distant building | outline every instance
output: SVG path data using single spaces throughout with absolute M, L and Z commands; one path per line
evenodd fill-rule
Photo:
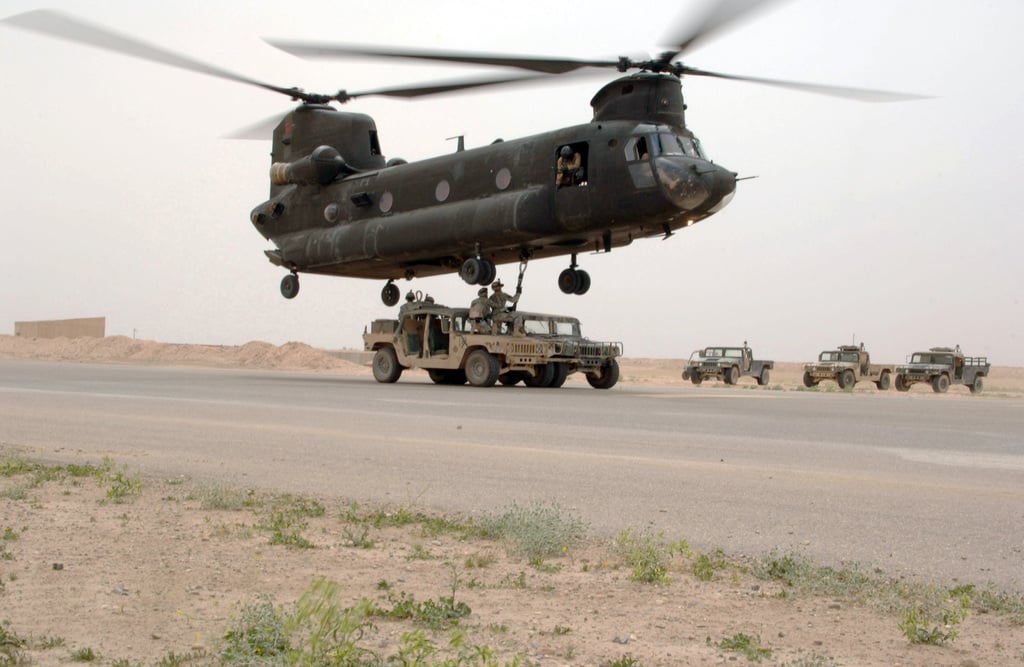
M 97 317 L 95 318 L 85 318 L 58 320 L 15 322 L 15 336 L 35 338 L 52 338 L 65 337 L 69 338 L 84 337 L 105 337 L 105 317 Z

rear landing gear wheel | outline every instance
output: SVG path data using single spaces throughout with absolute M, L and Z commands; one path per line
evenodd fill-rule
M 381 298 L 384 304 L 390 307 L 396 305 L 400 298 L 400 291 L 396 284 L 389 281 L 382 290 L 381 294 Z
M 577 270 L 577 285 L 574 294 L 578 295 L 582 295 L 588 292 L 592 283 L 589 275 L 585 270 Z
M 287 299 L 292 299 L 296 297 L 299 291 L 299 282 L 297 274 L 292 273 L 285 276 L 282 280 L 280 285 L 280 289 L 282 296 Z
M 591 279 L 589 275 L 586 271 L 571 267 L 562 271 L 558 278 L 558 285 L 561 291 L 566 294 L 584 295 L 590 288 L 591 284 Z

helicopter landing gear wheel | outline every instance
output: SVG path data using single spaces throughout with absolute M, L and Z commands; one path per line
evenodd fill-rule
M 474 257 L 464 261 L 459 272 L 460 276 L 467 284 L 486 285 L 492 282 L 498 273 L 495 264 L 490 260 Z
M 296 297 L 299 291 L 299 282 L 297 274 L 292 273 L 285 276 L 282 280 L 280 286 L 280 290 L 283 297 L 287 299 L 292 299 Z
M 396 305 L 400 298 L 400 289 L 393 282 L 389 281 L 382 290 L 381 294 L 381 298 L 384 304 L 390 307 Z
M 566 294 L 584 295 L 590 289 L 591 281 L 589 274 L 585 271 L 577 268 L 576 257 L 573 253 L 570 267 L 564 270 L 559 274 L 558 281 L 558 285 L 561 291 Z
M 577 286 L 573 293 L 577 295 L 583 295 L 590 289 L 591 281 L 589 274 L 584 270 L 577 270 Z

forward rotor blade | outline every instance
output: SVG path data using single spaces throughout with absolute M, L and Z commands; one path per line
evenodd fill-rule
M 781 0 L 720 0 L 712 3 L 703 16 L 697 19 L 679 17 L 675 26 L 662 40 L 663 46 L 672 46 L 677 55 L 692 49 L 699 43 L 711 39 L 730 25 L 758 10 L 764 9 Z
M 298 57 L 310 59 L 326 59 L 359 56 L 412 59 L 469 64 L 510 67 L 546 74 L 561 74 L 588 67 L 617 67 L 618 60 L 584 60 L 537 56 L 516 56 L 497 54 L 409 49 L 384 48 L 369 46 L 334 44 L 323 42 L 309 42 L 263 38 L 268 44 Z
M 917 94 L 819 84 L 720 73 L 688 67 L 684 67 L 683 75 L 696 76 L 703 76 L 722 79 L 756 83 L 775 87 L 856 100 L 866 102 L 893 102 L 932 99 L 931 97 Z
M 194 59 L 81 20 L 67 14 L 51 10 L 35 10 L 0 19 L 0 23 L 50 36 L 181 69 L 258 87 L 287 95 L 296 99 L 306 99 L 309 95 L 300 90 L 283 88 L 264 83 Z

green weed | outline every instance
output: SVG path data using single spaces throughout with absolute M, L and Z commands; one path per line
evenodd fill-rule
M 748 660 L 760 662 L 763 659 L 771 657 L 771 649 L 763 645 L 759 636 L 751 636 L 744 633 L 738 633 L 729 638 L 724 638 L 715 645 L 722 650 L 736 652 L 743 654 Z
M 103 467 L 98 474 L 98 480 L 101 487 L 106 487 L 106 497 L 116 503 L 124 502 L 130 496 L 141 494 L 142 486 L 138 473 L 130 474 L 126 465 L 122 465 L 121 469 L 115 471 L 112 459 L 105 458 Z
M 701 554 L 694 562 L 692 568 L 693 574 L 698 580 L 705 581 L 713 581 L 715 572 L 726 568 L 727 564 L 721 549 L 717 549 L 713 557 L 706 554 Z
M 513 551 L 529 559 L 553 557 L 566 554 L 584 539 L 587 526 L 581 519 L 565 512 L 556 503 L 546 504 L 537 502 L 528 507 L 522 507 L 515 503 L 501 515 L 484 517 L 479 524 L 479 531 L 482 537 L 504 540 L 510 544 Z
M 21 650 L 26 647 L 26 642 L 9 629 L 9 623 L 3 620 L 0 624 L 0 665 L 9 665 L 13 666 L 27 664 L 27 658 Z
M 913 644 L 923 644 L 938 645 L 955 640 L 959 635 L 956 626 L 967 618 L 971 604 L 971 594 L 974 586 L 964 586 L 949 590 L 941 603 L 928 605 L 921 603 L 916 603 L 903 613 L 899 628 L 906 638 Z
M 71 654 L 71 659 L 76 662 L 94 662 L 97 658 L 97 654 L 89 647 L 76 650 Z
M 189 496 L 199 501 L 201 510 L 221 510 L 236 511 L 252 507 L 256 501 L 253 491 L 242 491 L 224 484 L 212 483 L 199 485 Z
M 675 553 L 685 553 L 690 550 L 685 541 L 673 542 L 666 541 L 663 533 L 654 534 L 647 530 L 635 532 L 631 529 L 625 529 L 616 537 L 615 546 L 619 555 L 632 569 L 630 579 L 641 582 L 663 584 L 669 582 L 668 569 L 671 559 Z
M 228 631 L 224 637 L 224 647 L 220 654 L 224 664 L 241 665 L 272 664 L 274 657 L 284 657 L 291 648 L 286 629 L 286 618 L 274 605 L 269 595 L 258 595 L 255 601 L 244 606 L 234 627 Z

